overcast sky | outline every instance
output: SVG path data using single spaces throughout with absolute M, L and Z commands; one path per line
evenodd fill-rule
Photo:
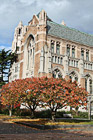
M 29 20 L 31 20 L 33 15 L 36 14 L 37 14 L 43 9 L 47 12 L 48 16 L 54 21 L 58 23 L 61 23 L 63 19 L 64 20 L 67 26 L 72 27 L 70 28 L 75 28 L 83 32 L 93 34 L 93 0 L 0 0 L 0 49 L 5 48 L 10 49 L 11 47 L 14 34 L 14 30 L 15 28 L 22 19 L 24 25 L 27 25 Z

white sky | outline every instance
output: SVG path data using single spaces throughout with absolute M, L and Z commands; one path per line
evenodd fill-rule
M 13 38 L 14 30 L 15 28 L 22 19 L 24 25 L 27 25 L 29 20 L 31 20 L 33 15 L 36 14 L 37 14 L 43 9 L 47 12 L 48 16 L 54 21 L 58 23 L 61 23 L 63 19 L 64 20 L 67 26 L 78 29 L 79 30 L 83 32 L 87 32 L 88 33 L 93 34 L 93 0 L 0 0 L 0 49 L 4 48 L 9 49 L 11 48 L 11 46 Z

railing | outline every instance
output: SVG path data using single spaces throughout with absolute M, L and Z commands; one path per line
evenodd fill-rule
M 63 65 L 63 55 L 60 55 L 52 54 L 52 61 L 51 59 L 52 63 L 60 64 Z
M 84 61 L 84 69 L 91 70 L 93 70 L 93 63 L 89 61 Z
M 64 56 L 62 55 L 52 54 L 52 63 L 60 64 L 63 65 L 63 60 Z M 70 66 L 74 67 L 79 68 L 79 60 L 81 59 L 70 57 L 68 59 L 68 66 Z M 93 62 L 87 61 L 84 60 L 84 69 L 91 70 L 93 70 Z
M 68 64 L 70 65 L 68 66 L 77 67 L 78 69 L 78 65 L 79 59 L 77 59 L 70 57 L 69 60 Z

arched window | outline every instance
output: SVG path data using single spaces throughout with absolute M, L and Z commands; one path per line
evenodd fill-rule
M 71 82 L 77 81 L 78 83 L 78 76 L 77 75 L 74 71 L 70 73 L 69 78 L 73 81 Z
M 84 51 L 85 50 L 81 49 L 81 58 L 84 59 Z
M 78 81 L 78 77 L 75 77 L 75 81 L 79 82 Z
M 56 46 L 56 53 L 59 54 L 60 54 L 60 44 L 57 43 Z
M 71 45 L 67 44 L 67 56 L 70 56 L 70 46 Z
M 34 50 L 35 52 L 34 47 L 35 47 L 34 44 L 35 46 L 34 41 L 34 37 L 31 35 L 30 35 L 27 41 L 27 55 L 28 53 L 27 60 L 27 69 L 30 69 L 30 71 L 33 66 L 34 64 Z
M 72 57 L 75 57 L 75 48 L 73 46 L 72 51 Z
M 51 52 L 54 53 L 54 42 L 51 42 Z
M 89 61 L 89 51 L 86 51 L 86 60 Z
M 92 89 L 93 91 L 92 86 L 92 80 L 89 74 L 88 73 L 85 77 L 85 87 L 86 91 L 88 91 L 91 95 L 92 93 Z
M 59 69 L 55 69 L 53 72 L 53 77 L 56 78 L 62 78 L 62 74 Z

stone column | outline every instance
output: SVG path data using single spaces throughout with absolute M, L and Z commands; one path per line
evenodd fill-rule
M 70 57 L 72 57 L 72 46 L 70 46 Z
M 56 40 L 54 43 L 54 53 L 56 53 Z
M 85 79 L 86 78 L 82 77 L 80 79 L 80 84 L 82 88 L 85 88 Z
M 90 86 L 89 79 L 88 77 L 87 84 L 87 90 L 90 94 Z
M 39 73 L 45 72 L 44 71 L 44 49 L 43 47 L 41 51 L 40 62 L 40 66 Z
M 51 73 L 51 67 L 52 69 L 51 64 L 51 52 L 52 51 L 48 50 L 48 73 Z
M 63 64 L 64 68 L 65 76 L 68 75 L 68 56 L 66 55 L 63 59 Z

